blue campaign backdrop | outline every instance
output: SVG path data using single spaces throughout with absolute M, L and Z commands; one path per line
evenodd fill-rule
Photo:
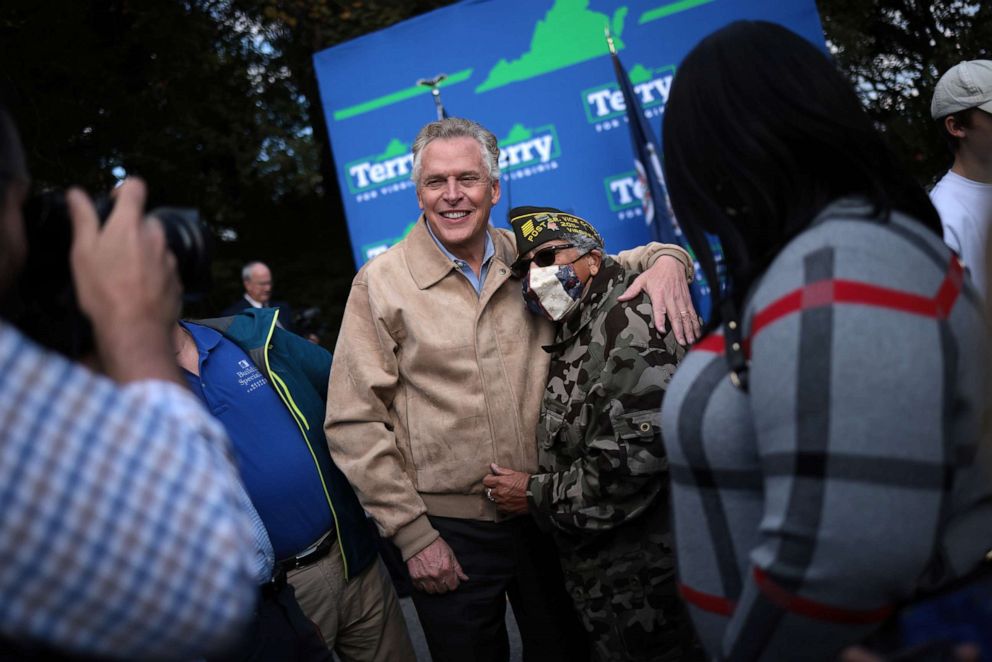
M 825 50 L 823 34 L 814 0 L 467 0 L 314 54 L 314 60 L 356 263 L 358 267 L 404 237 L 420 214 L 411 177 L 411 142 L 421 126 L 437 117 L 429 87 L 417 86 L 417 80 L 447 74 L 439 89 L 448 115 L 472 118 L 490 129 L 500 141 L 503 197 L 492 213 L 492 224 L 505 227 L 509 205 L 555 206 L 589 219 L 602 234 L 611 253 L 650 241 L 652 235 L 645 223 L 625 107 L 603 33 L 608 24 L 647 120 L 660 140 L 660 122 L 670 83 L 681 59 L 703 36 L 736 19 L 764 19 L 786 26 Z

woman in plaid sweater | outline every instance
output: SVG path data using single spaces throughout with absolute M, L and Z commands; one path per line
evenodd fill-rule
M 704 39 L 681 63 L 664 116 L 665 165 L 673 207 L 712 285 L 716 277 L 704 230 L 720 237 L 729 267 L 729 283 L 709 333 L 688 354 L 669 387 L 663 409 L 663 434 L 670 464 L 680 588 L 708 654 L 721 660 L 829 660 L 882 625 L 901 601 L 972 570 L 992 546 L 992 481 L 988 481 L 989 444 L 979 444 L 986 398 L 986 335 L 980 303 L 960 263 L 941 242 L 939 218 L 924 194 L 885 147 L 848 84 L 821 52 L 797 35 L 770 23 L 738 22 Z

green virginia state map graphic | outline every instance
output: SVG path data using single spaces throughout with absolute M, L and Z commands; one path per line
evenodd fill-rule
M 382 153 L 357 159 L 345 164 L 345 170 L 348 174 L 348 184 L 350 192 L 354 194 L 400 179 L 405 179 L 409 177 L 412 162 L 411 145 L 396 138 L 392 138 Z
M 498 140 L 498 146 L 503 147 L 509 144 L 517 143 L 525 141 L 531 138 L 533 134 L 533 132 L 524 127 L 522 124 L 516 123 L 511 128 L 506 137 Z
M 629 9 L 625 6 L 618 7 L 611 16 L 588 9 L 589 0 L 556 0 L 543 19 L 537 21 L 532 36 L 529 50 L 513 60 L 500 59 L 487 75 L 486 79 L 474 89 L 477 94 L 526 80 L 609 54 L 608 46 L 604 37 L 604 29 L 608 24 L 618 51 L 625 47 L 620 38 Z M 414 85 L 333 112 L 333 120 L 340 121 L 400 102 L 415 96 L 430 93 L 428 87 Z M 717 0 L 680 0 L 656 7 L 641 14 L 638 25 L 661 19 Z M 473 68 L 467 68 L 449 76 L 438 87 L 444 87 L 465 82 L 472 76 Z
M 628 74 L 629 79 L 632 85 L 636 85 L 650 80 L 653 76 L 651 70 L 639 63 L 632 68 L 630 70 Z
M 619 7 L 611 17 L 588 9 L 589 0 L 556 0 L 555 4 L 535 27 L 529 51 L 513 61 L 502 59 L 495 65 L 484 82 L 475 89 L 477 93 L 494 89 L 516 82 L 525 80 L 608 54 L 608 46 L 604 36 L 604 28 L 609 24 L 618 51 L 625 46 L 619 38 L 623 31 L 625 17 L 628 12 L 628 7 Z

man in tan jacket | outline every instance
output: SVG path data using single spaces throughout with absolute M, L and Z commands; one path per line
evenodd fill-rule
M 325 429 L 333 458 L 352 483 L 362 503 L 384 535 L 398 547 L 410 571 L 417 611 L 434 660 L 506 660 L 505 600 L 508 596 L 521 632 L 525 659 L 577 659 L 585 654 L 582 633 L 563 588 L 555 547 L 528 517 L 504 518 L 486 495 L 481 482 L 493 463 L 532 472 L 537 469 L 536 425 L 550 358 L 541 348 L 553 339 L 553 325 L 528 312 L 520 295 L 521 282 L 509 273 L 516 254 L 512 232 L 489 227 L 490 212 L 501 196 L 496 136 L 474 122 L 453 117 L 425 125 L 413 143 L 413 178 L 423 216 L 405 240 L 365 265 L 355 278 L 345 312 L 330 379 Z M 653 244 L 619 256 L 634 271 L 650 267 L 627 293 L 631 297 L 643 288 L 650 292 L 659 327 L 668 313 L 679 342 L 694 341 L 700 330 L 686 284 L 692 273 L 689 256 L 678 247 Z

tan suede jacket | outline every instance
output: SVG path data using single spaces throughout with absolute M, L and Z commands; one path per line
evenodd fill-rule
M 507 230 L 489 228 L 496 250 L 480 295 L 435 244 L 422 217 L 406 239 L 363 266 L 355 278 L 346 307 L 330 377 L 325 428 L 332 457 L 351 482 L 365 509 L 375 519 L 382 534 L 392 539 L 407 560 L 439 537 L 426 515 L 495 521 L 501 518 L 483 494 L 482 478 L 489 473 L 490 462 L 530 473 L 537 470 L 536 426 L 548 372 L 549 355 L 540 348 L 554 338 L 553 324 L 526 311 L 519 280 L 510 276 L 509 266 L 516 256 L 513 234 Z M 677 246 L 651 244 L 619 256 L 632 270 L 644 270 L 660 255 L 670 254 L 686 264 L 687 278 L 692 274 L 689 255 Z

